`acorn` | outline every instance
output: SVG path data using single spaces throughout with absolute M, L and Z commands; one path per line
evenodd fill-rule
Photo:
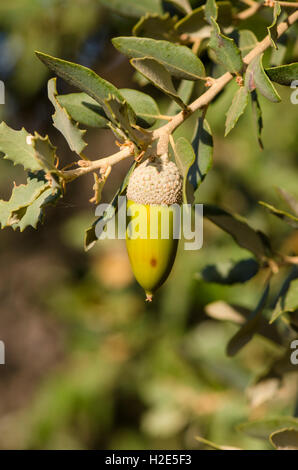
M 182 202 L 182 178 L 175 163 L 169 160 L 167 154 L 159 158 L 148 158 L 135 169 L 130 178 L 127 189 L 127 219 L 126 242 L 129 257 L 133 272 L 137 281 L 144 288 L 146 295 L 146 300 L 151 301 L 154 293 L 165 281 L 171 272 L 177 252 L 179 232 L 177 237 L 177 230 L 180 220 L 180 211 L 177 213 L 173 207 L 179 208 Z

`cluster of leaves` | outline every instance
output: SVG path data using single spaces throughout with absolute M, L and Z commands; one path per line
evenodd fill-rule
M 171 0 L 171 11 L 163 11 L 163 3 L 158 0 L 142 2 L 137 1 L 101 0 L 104 5 L 118 12 L 138 18 L 132 36 L 113 38 L 113 45 L 123 54 L 129 57 L 139 83 L 152 84 L 169 98 L 167 116 L 173 116 L 181 109 L 186 117 L 191 100 L 200 96 L 211 81 L 228 72 L 239 85 L 226 116 L 225 136 L 234 128 L 250 101 L 253 108 L 259 144 L 263 146 L 261 136 L 263 124 L 259 93 L 275 104 L 281 100 L 273 82 L 288 86 L 298 76 L 298 63 L 283 64 L 286 55 L 275 56 L 278 45 L 277 25 L 287 16 L 287 12 L 276 3 L 271 24 L 268 29 L 273 51 L 271 58 L 265 60 L 261 53 L 246 65 L 246 57 L 259 41 L 252 30 L 238 28 L 238 14 L 244 7 L 230 2 L 209 0 L 193 10 L 188 0 Z M 153 129 L 160 126 L 163 117 L 154 99 L 149 95 L 133 89 L 118 89 L 86 67 L 38 52 L 37 57 L 56 74 L 81 92 L 58 95 L 55 78 L 48 82 L 49 98 L 55 109 L 53 124 L 64 136 L 70 148 L 80 159 L 84 159 L 86 127 L 109 128 L 121 144 L 130 143 L 134 145 L 136 156 L 152 144 Z M 241 327 L 228 343 L 227 354 L 233 356 L 258 333 L 283 346 L 286 356 L 289 341 L 297 330 L 298 292 L 297 285 L 298 273 L 295 266 L 286 275 L 279 293 L 273 300 L 270 290 L 271 276 L 285 259 L 274 251 L 268 238 L 262 232 L 255 230 L 242 218 L 216 206 L 204 204 L 204 216 L 232 237 L 238 245 L 252 253 L 253 258 L 241 261 L 235 265 L 206 267 L 199 276 L 208 281 L 229 285 L 247 281 L 266 267 L 271 273 L 254 310 L 245 312 L 238 306 L 211 304 L 206 310 L 209 317 L 237 322 Z M 3 122 L 0 127 L 0 150 L 5 158 L 22 165 L 28 173 L 27 184 L 14 187 L 10 200 L 0 202 L 0 220 L 2 228 L 8 226 L 22 230 L 30 225 L 35 227 L 42 217 L 45 206 L 56 203 L 63 195 L 66 181 L 64 171 L 57 168 L 57 151 L 47 136 L 29 135 L 26 130 L 14 131 Z M 174 132 L 171 151 L 184 177 L 184 202 L 199 202 L 198 191 L 212 165 L 213 141 L 205 107 L 191 115 L 188 131 L 182 126 Z M 283 190 L 283 196 L 291 210 L 286 211 L 261 202 L 271 213 L 296 229 L 298 221 L 297 201 Z M 267 375 L 259 379 L 257 386 L 273 377 L 280 381 L 282 372 L 273 365 Z M 279 447 L 286 434 L 297 438 L 297 430 L 288 429 L 270 439 Z M 96 222 L 87 231 L 85 248 L 90 248 L 96 242 L 95 227 Z M 282 338 L 276 330 L 274 322 L 282 318 L 287 328 Z M 111 203 L 116 204 L 116 196 L 126 191 L 127 177 Z M 270 323 L 264 320 L 264 314 L 271 317 Z M 99 177 L 98 186 L 105 181 Z M 286 38 L 291 43 L 292 39 L 290 35 Z

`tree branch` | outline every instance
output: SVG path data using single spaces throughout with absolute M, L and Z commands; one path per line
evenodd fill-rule
M 196 111 L 209 104 L 217 95 L 234 77 L 230 72 L 226 72 L 226 73 L 214 81 L 213 85 L 203 94 L 188 106 L 189 111 L 186 115 L 184 111 L 182 111 L 178 114 L 168 123 L 153 132 L 153 138 L 156 139 L 162 138 L 162 144 L 158 148 L 158 153 L 162 154 L 166 152 L 165 145 L 165 133 L 168 137 L 173 132 L 191 115 Z M 271 41 L 268 34 L 262 41 L 255 46 L 255 48 L 246 55 L 243 60 L 244 64 L 248 65 L 255 57 L 264 52 L 267 48 L 271 46 Z M 277 31 L 278 37 L 282 36 L 288 28 L 298 20 L 298 12 L 296 11 L 277 27 Z
M 168 149 L 170 135 L 187 119 L 196 111 L 208 105 L 218 94 L 234 77 L 231 73 L 227 72 L 220 77 L 214 80 L 213 85 L 203 94 L 189 105 L 187 113 L 183 110 L 172 118 L 168 123 L 153 131 L 152 136 L 152 141 L 157 141 L 157 154 L 160 155 L 167 153 Z M 77 163 L 81 165 L 78 169 L 63 171 L 61 172 L 66 182 L 72 181 L 78 177 L 100 169 L 105 169 L 109 166 L 112 166 L 126 158 L 134 156 L 134 147 L 133 144 L 131 146 L 127 145 L 118 152 L 108 157 L 93 161 L 89 161 L 83 160 Z M 243 61 L 246 66 L 257 56 L 262 53 L 271 46 L 271 41 L 268 34 L 264 39 L 255 46 L 256 47 L 244 57 Z M 280 23 L 277 29 L 278 37 L 282 36 L 288 29 L 292 25 L 298 20 L 298 11 L 294 11 L 284 22 Z
M 80 176 L 82 176 L 91 172 L 102 169 L 106 169 L 112 166 L 129 157 L 134 156 L 134 151 L 131 146 L 126 146 L 118 152 L 110 156 L 93 161 L 85 160 L 80 160 L 78 163 L 81 167 L 76 169 L 63 171 L 61 172 L 63 177 L 66 182 L 70 182 Z

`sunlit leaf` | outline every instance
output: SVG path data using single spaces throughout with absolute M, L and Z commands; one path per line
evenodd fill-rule
M 99 0 L 104 6 L 114 11 L 118 14 L 125 16 L 132 17 L 140 17 L 147 13 L 155 13 L 159 14 L 163 12 L 162 11 L 161 0 L 124 0 L 126 1 L 120 0 Z
M 298 63 L 293 63 L 291 64 L 283 65 L 275 67 L 266 68 L 265 71 L 269 78 L 271 80 L 279 84 L 289 86 L 295 80 L 297 80 L 298 74 Z
M 246 88 L 242 85 L 234 96 L 232 103 L 226 115 L 225 132 L 226 137 L 233 128 L 234 128 L 240 117 L 244 112 L 248 103 L 248 98 L 249 94 Z
M 204 180 L 209 170 L 211 169 L 213 161 L 213 141 L 212 132 L 208 122 L 204 117 L 205 116 L 200 116 L 198 120 L 198 124 L 196 133 L 192 142 L 192 144 L 196 157 L 194 163 L 190 169 L 189 174 L 189 181 L 192 185 L 194 189 L 195 193 L 195 201 L 197 202 L 199 195 L 199 188 L 201 184 Z
M 58 96 L 56 85 L 56 77 L 48 81 L 48 95 L 50 100 L 55 108 L 55 112 L 52 117 L 54 127 L 60 131 L 65 138 L 71 150 L 77 153 L 77 154 L 81 154 L 84 149 L 87 145 L 83 138 L 86 131 L 79 129 L 78 124 L 73 121 L 71 117 L 68 113 L 66 109 L 62 106 L 58 100 L 57 96 Z
M 211 29 L 210 24 L 212 15 L 209 13 L 213 11 L 209 7 L 206 14 L 205 5 L 203 5 L 195 9 L 176 23 L 175 28 L 180 34 L 186 34 L 194 38 L 203 38 L 210 37 Z M 232 9 L 230 1 L 220 1 L 216 2 L 217 8 L 217 23 L 223 27 L 226 27 L 230 25 L 232 21 Z M 206 18 L 208 14 L 208 22 Z
M 269 78 L 266 74 L 263 67 L 262 60 L 263 54 L 262 54 L 255 57 L 250 63 L 247 68 L 245 76 L 245 86 L 250 92 L 256 89 L 264 96 L 269 100 L 273 102 L 280 102 L 281 99 Z
M 48 67 L 67 82 L 85 92 L 101 105 L 104 105 L 104 100 L 109 98 L 111 94 L 121 101 L 123 98 L 120 92 L 115 86 L 98 76 L 93 70 L 78 64 L 60 59 L 40 52 L 36 52 L 37 57 Z
M 218 61 L 221 64 L 231 73 L 238 73 L 242 70 L 243 64 L 241 57 L 241 53 L 233 39 L 226 36 L 221 33 L 219 26 L 215 20 L 211 17 L 212 28 L 211 37 L 209 43 L 209 47 L 214 50 Z
M 121 93 L 125 99 L 129 104 L 134 111 L 139 121 L 139 124 L 143 127 L 150 127 L 155 123 L 157 118 L 160 113 L 159 108 L 155 100 L 149 95 L 144 93 L 137 90 L 129 89 L 120 89 Z
M 270 440 L 272 444 L 276 449 L 281 450 L 298 450 L 298 429 L 290 428 L 285 428 L 274 432 L 270 435 Z
M 252 31 L 248 30 L 240 30 L 239 33 L 239 48 L 241 52 L 242 58 L 246 56 L 256 45 L 258 41 L 255 35 Z
M 4 158 L 13 161 L 14 165 L 21 164 L 25 170 L 38 171 L 42 169 L 42 167 L 35 157 L 35 153 L 34 149 L 30 143 L 31 136 L 24 128 L 18 131 L 10 128 L 3 121 L 0 125 L 0 151 L 5 155 Z
M 173 99 L 183 108 L 187 107 L 186 106 L 181 99 L 178 94 L 174 87 L 170 73 L 166 69 L 162 64 L 153 59 L 147 58 L 141 58 L 139 59 L 132 59 L 131 64 L 141 73 L 157 87 Z
M 217 20 L 218 12 L 218 8 L 217 4 L 215 0 L 207 0 L 205 6 L 205 17 L 208 23 L 212 24 L 211 19 L 211 17 L 215 19 L 213 20 Z
M 62 95 L 58 95 L 57 98 L 61 106 L 63 106 L 74 121 L 89 127 L 102 128 L 107 128 L 107 119 L 104 114 L 103 108 L 92 98 L 84 92 L 80 93 L 74 93 Z
M 143 58 L 154 59 L 164 66 L 170 74 L 178 78 L 190 80 L 198 80 L 205 76 L 205 72 L 204 65 L 196 55 L 187 47 L 160 40 L 160 41 L 148 38 L 124 37 L 117 37 L 112 40 L 114 46 L 121 52 L 131 58 Z
M 273 20 L 271 25 L 267 28 L 269 37 L 270 37 L 272 44 L 275 49 L 277 49 L 277 47 L 276 42 L 278 38 L 277 25 L 277 19 L 281 12 L 281 8 L 279 2 L 275 1 L 277 2 L 274 2 L 273 15 Z
M 185 204 L 193 202 L 188 199 L 192 196 L 187 194 L 188 177 L 188 173 L 190 168 L 194 162 L 196 157 L 193 148 L 191 144 L 188 140 L 181 136 L 175 143 L 175 157 L 177 165 L 180 171 L 183 176 L 183 201 Z
M 179 42 L 179 35 L 174 28 L 177 21 L 177 17 L 171 17 L 168 12 L 163 15 L 151 14 L 147 14 L 140 19 L 138 23 L 134 26 L 133 30 L 133 34 L 136 36 L 150 38 L 157 40 L 166 40 L 175 42 L 175 41 Z

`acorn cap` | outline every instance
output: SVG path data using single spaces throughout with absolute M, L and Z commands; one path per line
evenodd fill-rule
M 183 181 L 178 168 L 174 162 L 168 160 L 166 155 L 160 158 L 147 159 L 136 168 L 131 175 L 127 189 L 127 198 L 139 204 L 163 205 L 182 204 L 182 181 Z

